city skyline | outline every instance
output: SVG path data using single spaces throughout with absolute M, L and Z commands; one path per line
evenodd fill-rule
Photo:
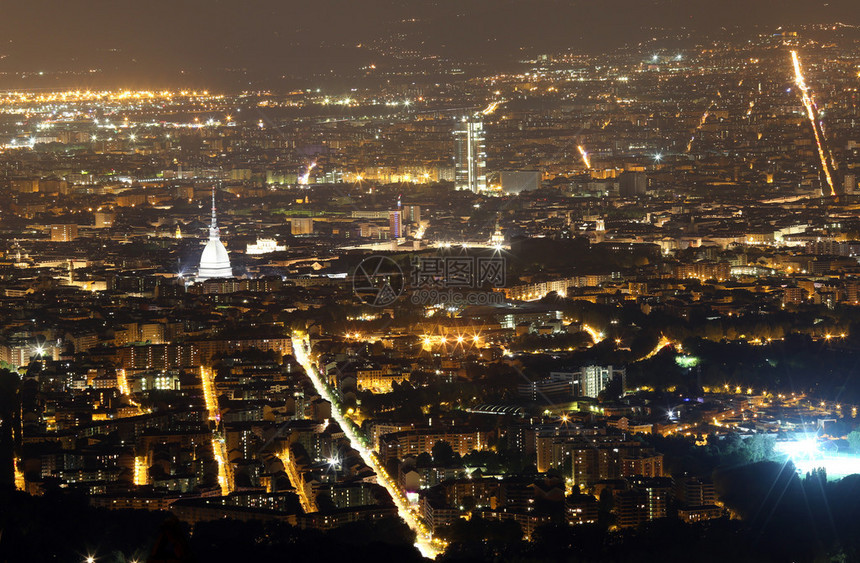
M 0 560 L 98 563 L 265 560 L 541 561 L 851 561 L 860 546 L 860 189 L 860 21 L 851 2 L 766 2 L 517 0 L 324 2 L 184 2 L 169 4 L 151 3 L 14 4 L 5 15 L 6 41 L 0 47 L 0 266 Z

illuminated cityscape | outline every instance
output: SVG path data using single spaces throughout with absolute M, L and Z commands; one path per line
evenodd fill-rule
M 575 0 L 384 2 L 340 7 L 264 1 L 249 7 L 225 0 L 205 14 L 182 4 L 161 15 L 151 6 L 117 6 L 123 25 L 95 9 L 11 7 L 0 57 L 0 454 L 0 560 L 77 562 L 397 559 L 401 561 L 854 561 L 860 551 L 860 367 L 860 13 L 851 2 L 730 3 L 612 0 L 595 8 Z

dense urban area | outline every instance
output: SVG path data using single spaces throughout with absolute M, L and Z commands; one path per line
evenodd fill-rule
M 0 92 L 0 527 L 0 560 L 105 562 L 381 558 L 409 561 L 848 561 L 860 559 L 860 263 L 860 29 L 835 23 L 734 32 L 693 38 L 655 29 L 654 39 L 594 56 L 567 50 L 532 56 L 493 72 L 411 47 L 396 33 L 367 46 L 380 60 L 355 71 L 356 88 L 306 86 L 275 90 L 138 90 L 32 89 Z

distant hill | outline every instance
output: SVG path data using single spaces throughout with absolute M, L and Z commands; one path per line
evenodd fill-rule
M 680 30 L 679 37 L 693 43 L 698 34 L 718 32 L 724 26 L 764 24 L 770 26 L 839 21 L 860 25 L 860 14 L 854 0 L 807 1 L 795 0 L 556 0 L 252 0 L 152 0 L 147 2 L 88 0 L 61 3 L 52 0 L 5 1 L 0 26 L 0 90 L 18 86 L 59 87 L 204 85 L 241 88 L 265 82 L 280 84 L 309 79 L 318 83 L 339 77 L 360 77 L 362 65 L 403 64 L 394 56 L 408 50 L 419 66 L 431 55 L 439 66 L 476 62 L 488 65 L 508 64 L 523 57 L 569 48 L 588 54 L 642 41 L 660 33 L 652 28 Z

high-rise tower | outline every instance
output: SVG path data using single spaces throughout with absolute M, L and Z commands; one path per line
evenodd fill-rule
M 212 196 L 212 208 L 211 223 L 209 231 L 209 239 L 205 246 L 201 256 L 197 279 L 202 280 L 217 278 L 228 278 L 233 276 L 228 253 L 220 239 L 220 233 L 217 223 L 215 201 L 215 191 L 213 187 Z
M 471 117 L 463 117 L 454 130 L 455 150 L 455 185 L 456 189 L 470 190 L 476 193 L 485 190 L 487 186 L 486 165 L 486 150 L 483 123 Z
M 389 211 L 390 239 L 398 239 L 404 236 L 403 229 L 403 222 L 402 207 L 400 198 L 398 197 L 397 205 L 396 209 Z

